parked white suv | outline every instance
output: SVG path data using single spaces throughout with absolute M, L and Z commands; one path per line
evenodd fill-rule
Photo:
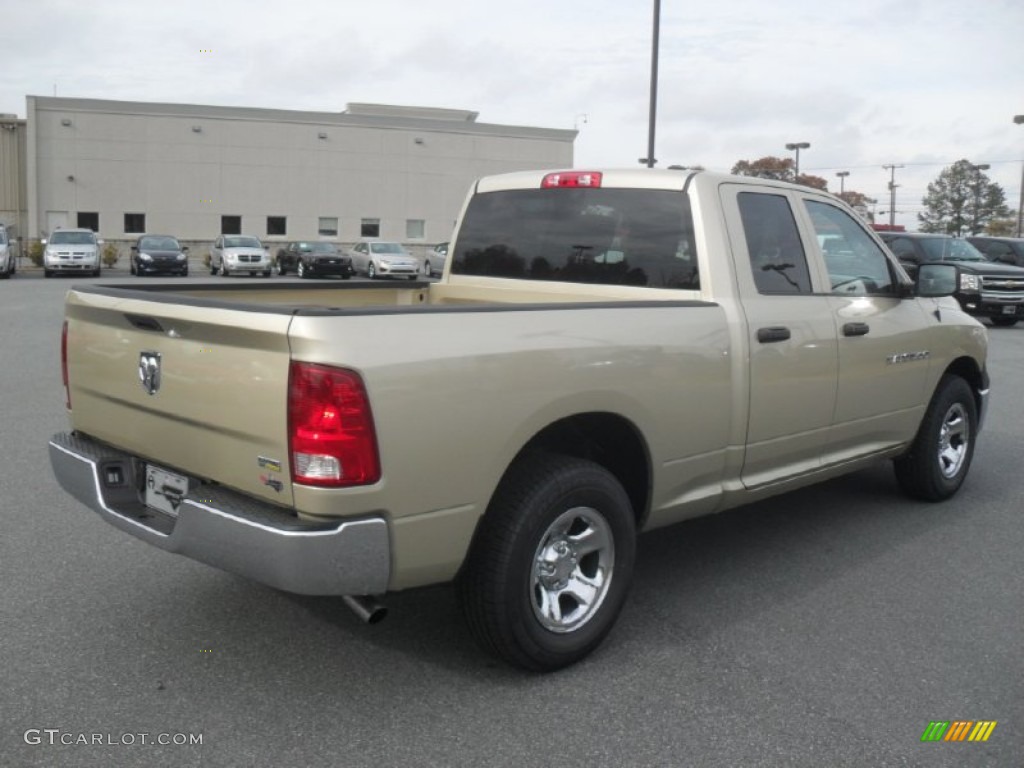
M 83 273 L 88 272 L 94 276 L 100 276 L 100 247 L 103 243 L 91 229 L 58 229 L 51 233 L 49 239 L 43 240 L 44 248 L 44 276 L 49 277 L 56 273 L 65 272 Z
M 261 274 L 265 277 L 271 277 L 272 261 L 270 254 L 257 237 L 240 235 L 221 235 L 216 240 L 211 249 L 210 270 L 212 275 L 219 273 L 226 277 L 232 274 Z
M 0 224 L 0 279 L 4 279 L 13 276 L 16 270 L 16 266 L 14 254 L 4 225 Z

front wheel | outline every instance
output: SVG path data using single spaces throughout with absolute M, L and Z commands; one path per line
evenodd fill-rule
M 300 260 L 297 265 L 297 276 L 304 279 L 309 277 L 308 271 L 304 263 Z
M 941 380 L 926 411 L 917 435 L 908 453 L 894 461 L 896 478 L 904 492 L 913 497 L 928 501 L 940 501 L 952 497 L 961 486 L 968 472 L 972 460 L 977 429 L 977 406 L 972 389 L 965 380 L 957 376 L 945 375 Z
M 519 460 L 503 478 L 482 521 L 457 583 L 459 599 L 470 630 L 482 648 L 515 666 L 534 671 L 552 671 L 579 661 L 593 651 L 610 631 L 626 599 L 635 559 L 635 522 L 631 503 L 620 483 L 609 471 L 592 462 L 567 456 L 538 453 Z
M 373 264 L 372 260 L 368 263 L 367 272 L 367 277 L 372 280 L 376 278 L 376 271 L 374 263 Z
M 279 276 L 286 276 L 286 268 L 280 258 L 277 263 L 277 272 Z
M 1018 322 L 1018 318 L 1004 317 L 994 317 L 990 319 L 993 325 L 997 327 L 1012 327 Z

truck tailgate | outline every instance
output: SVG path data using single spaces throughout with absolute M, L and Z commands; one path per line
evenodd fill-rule
M 287 312 L 255 312 L 221 306 L 215 308 L 72 291 L 67 300 L 67 357 L 72 426 L 76 430 L 144 458 L 161 467 L 220 483 L 277 504 L 293 504 L 287 457 L 287 396 L 289 361 L 288 328 L 292 316 Z

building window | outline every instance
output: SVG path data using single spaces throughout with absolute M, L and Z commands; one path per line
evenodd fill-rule
M 267 216 L 266 233 L 269 236 L 273 236 L 277 235 L 281 236 L 286 235 L 286 217 L 282 216 Z
M 221 217 L 221 234 L 232 235 L 241 235 L 241 216 L 229 215 L 225 215 Z
M 375 218 L 373 219 L 365 218 L 361 220 L 361 237 L 380 237 L 380 220 Z
M 423 220 L 408 219 L 406 222 L 406 238 L 410 240 L 419 240 L 425 238 L 425 221 Z
M 78 212 L 77 217 L 77 228 L 91 229 L 94 233 L 99 231 L 99 216 L 98 212 Z
M 133 233 L 145 233 L 145 213 L 124 213 L 124 231 L 126 234 Z
M 318 222 L 318 232 L 319 236 L 334 237 L 338 235 L 338 217 L 319 217 Z

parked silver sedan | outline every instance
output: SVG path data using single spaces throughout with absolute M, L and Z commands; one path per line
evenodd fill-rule
M 449 242 L 444 242 L 436 245 L 428 251 L 424 258 L 423 273 L 427 276 L 441 275 L 444 271 L 449 249 Z
M 364 239 L 356 243 L 349 251 L 355 271 L 364 273 L 371 279 L 390 276 L 405 276 L 409 279 L 417 279 L 420 271 L 420 262 L 403 248 L 400 243 L 368 239 Z
M 266 277 L 271 277 L 272 259 L 268 251 L 256 237 L 240 235 L 221 235 L 216 240 L 211 250 L 210 269 L 211 274 L 220 274 L 226 277 L 232 274 L 261 274 Z

